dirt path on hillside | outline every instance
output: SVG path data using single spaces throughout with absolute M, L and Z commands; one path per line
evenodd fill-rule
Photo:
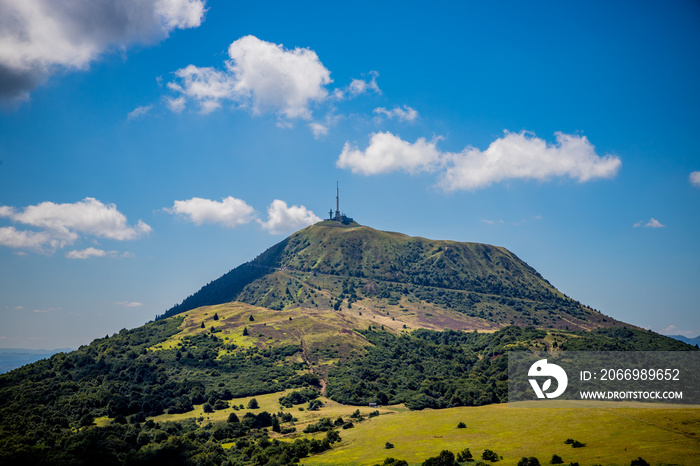
M 307 347 L 305 343 L 302 338 L 301 342 L 302 352 L 302 357 L 305 363 L 309 366 L 310 372 L 318 377 L 320 382 L 321 390 L 321 395 L 325 397 L 327 384 L 326 380 L 321 377 L 321 375 L 316 373 L 307 355 Z

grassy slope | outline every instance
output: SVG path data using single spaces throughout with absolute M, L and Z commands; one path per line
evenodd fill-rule
M 566 463 L 578 462 L 582 465 L 600 464 L 629 465 L 631 460 L 641 456 L 652 464 L 661 462 L 694 465 L 700 455 L 700 406 L 694 409 L 618 408 L 557 408 L 551 409 L 515 408 L 502 404 L 479 407 L 465 407 L 415 412 L 398 412 L 393 415 L 381 416 L 357 425 L 354 429 L 341 432 L 343 442 L 329 451 L 305 460 L 304 464 L 377 464 L 388 456 L 414 463 L 419 463 L 445 449 L 458 452 L 467 447 L 478 459 L 485 448 L 495 451 L 504 458 L 499 464 L 506 466 L 516 465 L 521 457 L 537 456 L 541 464 L 548 464 L 553 454 L 561 456 Z M 563 443 L 569 437 L 587 444 L 584 448 L 574 449 Z M 394 449 L 386 450 L 383 445 L 388 441 L 395 445 Z M 456 429 L 458 422 L 466 422 L 467 429 Z
M 249 263 L 242 265 L 204 287 L 180 305 L 166 312 L 165 317 L 200 306 L 236 300 L 277 310 L 299 307 L 331 308 L 337 299 L 342 299 L 345 306 L 349 303 L 348 283 L 356 288 L 357 299 L 366 299 L 369 307 L 399 306 L 418 317 L 437 313 L 461 314 L 462 323 L 450 328 L 451 322 L 425 322 L 414 325 L 430 328 L 493 330 L 506 325 L 515 325 L 578 330 L 625 325 L 601 314 L 563 295 L 533 269 L 505 248 L 483 244 L 433 240 L 377 230 L 362 226 L 329 226 L 327 221 L 299 231 L 266 251 Z
M 306 459 L 302 463 L 313 465 L 339 465 L 346 464 L 369 465 L 380 463 L 388 456 L 418 464 L 445 449 L 458 452 L 468 447 L 477 459 L 486 447 L 504 457 L 498 465 L 515 466 L 521 457 L 537 456 L 541 464 L 547 464 L 554 453 L 560 455 L 566 463 L 578 462 L 582 465 L 629 465 L 631 460 L 641 456 L 652 464 L 666 463 L 692 466 L 700 454 L 700 407 L 668 408 L 647 408 L 629 403 L 626 408 L 601 407 L 579 408 L 553 408 L 549 409 L 514 407 L 505 404 L 476 407 L 463 407 L 438 410 L 409 411 L 402 405 L 380 407 L 380 417 L 367 419 L 370 408 L 359 408 L 366 420 L 355 424 L 355 428 L 340 431 L 342 442 L 329 451 Z M 277 400 L 289 391 L 256 396 L 260 409 L 242 409 L 235 411 L 231 408 L 205 415 L 200 404 L 193 412 L 176 415 L 163 415 L 152 419 L 157 422 L 182 420 L 193 417 L 201 418 L 200 424 L 225 421 L 232 411 L 242 418 L 245 413 L 289 411 L 297 418 L 296 433 L 284 435 L 271 433 L 273 437 L 284 441 L 299 438 L 322 438 L 324 434 L 303 434 L 304 427 L 324 417 L 348 419 L 357 407 L 340 404 L 326 398 L 321 398 L 325 405 L 318 411 L 299 411 L 298 407 L 283 409 Z M 587 447 L 575 449 L 563 443 L 568 437 L 586 443 Z M 251 397 L 232 399 L 231 404 L 246 406 Z M 396 448 L 389 450 L 383 448 L 386 442 L 392 442 Z M 467 424 L 467 429 L 456 429 L 459 422 Z M 226 449 L 234 444 L 225 444 Z

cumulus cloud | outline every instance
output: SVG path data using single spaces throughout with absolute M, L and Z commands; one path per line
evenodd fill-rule
M 39 250 L 47 246 L 54 249 L 61 245 L 61 241 L 53 237 L 47 232 L 37 232 L 26 230 L 18 230 L 13 227 L 2 227 L 0 230 L 0 245 L 18 249 L 26 249 Z
M 302 228 L 322 220 L 304 206 L 288 206 L 286 202 L 276 199 L 267 208 L 268 217 L 267 221 L 260 220 L 257 212 L 244 201 L 229 196 L 220 202 L 207 199 L 195 198 L 184 201 L 175 201 L 173 207 L 164 209 L 168 213 L 179 215 L 198 225 L 206 223 L 213 224 L 218 224 L 229 228 L 233 228 L 256 221 L 260 224 L 262 228 L 272 234 L 278 234 Z
M 354 173 L 358 173 L 366 175 L 372 175 L 400 170 L 413 174 L 422 171 L 432 171 L 439 164 L 443 154 L 436 148 L 436 140 L 428 142 L 424 138 L 420 138 L 414 143 L 407 142 L 389 132 L 380 132 L 371 134 L 369 146 L 364 150 L 360 150 L 356 145 L 346 142 L 337 161 L 338 168 L 348 168 Z
M 303 206 L 293 206 L 289 207 L 286 202 L 276 199 L 270 205 L 267 210 L 268 214 L 268 220 L 264 222 L 258 219 L 258 221 L 264 229 L 269 231 L 272 234 L 279 234 L 290 231 L 294 231 L 322 220 L 312 212 Z
M 690 173 L 689 180 L 692 186 L 700 187 L 700 171 L 695 171 Z
M 51 74 L 63 70 L 85 69 L 102 54 L 116 50 L 123 50 L 133 44 L 150 44 L 166 38 L 173 30 L 199 27 L 205 14 L 205 0 L 24 0 L 20 1 L 0 0 L 0 98 L 17 101 L 27 100 L 31 90 L 46 81 Z
M 542 181 L 557 177 L 567 176 L 580 182 L 585 182 L 599 178 L 613 178 L 621 166 L 620 158 L 612 155 L 598 156 L 593 145 L 583 136 L 555 133 L 556 143 L 550 144 L 528 132 L 517 133 L 505 132 L 504 136 L 491 143 L 484 151 L 469 146 L 459 153 L 442 152 L 436 146 L 437 138 L 428 143 L 422 137 L 412 144 L 388 132 L 372 134 L 369 145 L 364 151 L 346 142 L 337 162 L 337 167 L 350 169 L 355 173 L 370 175 L 401 170 L 410 173 L 439 171 L 438 186 L 447 191 L 480 189 L 495 183 L 512 179 L 533 179 Z
M 128 120 L 132 120 L 140 117 L 145 115 L 149 113 L 153 106 L 152 105 L 149 105 L 145 106 L 140 106 L 135 109 L 128 114 L 127 117 Z
M 664 228 L 665 226 L 655 218 L 651 218 L 648 222 L 643 221 L 639 221 L 632 226 L 635 228 L 643 227 L 648 228 Z
M 202 112 L 206 113 L 220 107 L 223 101 L 229 100 L 239 105 L 250 108 L 255 114 L 271 112 L 288 119 L 300 118 L 309 120 L 312 114 L 310 107 L 313 103 L 322 101 L 329 96 L 325 86 L 332 82 L 329 70 L 323 65 L 314 51 L 306 48 L 285 49 L 283 45 L 264 41 L 250 35 L 234 41 L 229 47 L 228 52 L 230 60 L 226 61 L 224 71 L 208 67 L 202 68 L 190 65 L 175 72 L 177 80 L 167 84 L 170 89 L 188 100 L 198 103 Z
M 52 252 L 67 245 L 71 245 L 82 236 L 89 236 L 123 241 L 136 239 L 151 232 L 152 228 L 140 219 L 135 226 L 128 225 L 126 216 L 117 210 L 116 205 L 103 203 L 93 198 L 85 198 L 84 200 L 74 203 L 57 204 L 52 202 L 45 202 L 18 210 L 8 206 L 0 206 L 0 217 L 10 218 L 14 222 L 41 229 L 40 231 L 26 230 L 18 230 L 13 227 L 0 227 L 0 245 L 43 252 Z
M 195 197 L 188 200 L 176 200 L 171 208 L 165 210 L 170 213 L 179 215 L 198 225 L 206 223 L 215 224 L 220 224 L 228 228 L 234 228 L 249 223 L 255 219 L 255 210 L 249 205 L 245 201 L 229 196 L 219 201 L 217 201 Z
M 414 109 L 404 104 L 403 108 L 396 107 L 391 110 L 381 107 L 376 108 L 373 112 L 379 116 L 384 116 L 390 119 L 395 118 L 401 121 L 412 122 L 418 118 L 418 112 Z

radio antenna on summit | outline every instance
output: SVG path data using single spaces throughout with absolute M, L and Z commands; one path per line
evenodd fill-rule
M 336 186 L 336 205 L 335 216 L 332 209 L 329 210 L 329 218 L 328 220 L 341 222 L 341 223 L 346 225 L 352 223 L 353 219 L 341 213 L 339 207 L 339 184 L 337 181 Z
M 336 198 L 336 218 L 337 220 L 340 216 L 339 205 L 339 184 L 337 181 Z

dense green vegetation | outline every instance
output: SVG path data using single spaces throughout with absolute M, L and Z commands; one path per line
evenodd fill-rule
M 420 330 L 398 336 L 388 333 L 369 330 L 361 332 L 373 345 L 365 355 L 330 371 L 327 395 L 334 400 L 348 404 L 363 405 L 372 402 L 384 405 L 388 404 L 405 403 L 410 409 L 441 408 L 456 406 L 478 406 L 507 400 L 507 365 L 506 350 L 526 350 L 535 340 L 544 338 L 545 332 L 541 330 L 511 327 L 492 334 L 482 334 L 450 331 L 440 332 Z
M 100 339 L 69 354 L 60 354 L 0 376 L 0 462 L 12 464 L 23 461 L 35 464 L 90 464 L 98 454 L 103 456 L 102 464 L 136 464 L 164 460 L 180 464 L 223 464 L 224 460 L 240 464 L 266 464 L 262 458 L 280 458 L 281 464 L 328 448 L 339 439 L 336 430 L 353 426 L 346 420 L 323 419 L 304 431 L 329 433 L 325 440 L 299 440 L 290 444 L 271 441 L 262 429 L 271 428 L 275 432 L 293 432 L 285 424 L 292 416 L 263 413 L 229 417 L 229 423 L 206 426 L 187 421 L 154 425 L 148 418 L 163 414 L 189 413 L 202 404 L 205 413 L 229 408 L 229 399 L 297 388 L 280 399 L 280 406 L 293 406 L 308 402 L 318 409 L 319 381 L 300 360 L 301 346 L 285 344 L 264 349 L 236 347 L 209 331 L 183 337 L 177 345 L 155 351 L 150 349 L 178 332 L 182 317 L 155 322 Z M 639 349 L 691 349 L 688 345 L 642 330 L 610 329 L 587 333 L 557 331 L 556 335 L 537 328 L 509 327 L 493 333 L 418 330 L 397 335 L 374 329 L 358 331 L 370 344 L 366 352 L 342 364 L 336 364 L 328 374 L 327 396 L 337 401 L 353 405 L 405 403 L 409 409 L 475 406 L 505 401 L 507 396 L 506 352 L 541 348 L 554 337 L 561 347 L 614 350 Z M 221 444 L 236 441 L 236 448 L 224 451 Z M 97 419 L 107 419 L 97 427 L 93 425 Z M 257 408 L 254 398 L 247 407 Z
M 213 455 L 220 449 L 207 444 L 211 436 L 187 425 L 172 425 L 164 437 L 149 429 L 145 419 L 167 412 L 171 414 L 191 412 L 196 404 L 204 404 L 205 411 L 228 408 L 231 398 L 282 391 L 287 388 L 319 385 L 318 378 L 305 370 L 307 366 L 287 362 L 288 358 L 301 353 L 301 347 L 290 345 L 263 350 L 253 349 L 240 350 L 207 333 L 184 338 L 180 346 L 167 350 L 151 351 L 147 349 L 178 332 L 182 317 L 154 322 L 133 330 L 123 330 L 117 335 L 100 339 L 69 354 L 62 353 L 0 376 L 0 462 L 28 458 L 34 464 L 60 464 L 76 461 L 90 463 L 89 458 L 104 448 L 114 453 L 114 459 L 102 464 L 138 464 L 154 455 L 173 455 L 179 459 Z M 90 427 L 96 419 L 105 416 L 113 421 L 108 428 Z M 236 430 L 225 438 L 248 435 L 250 429 L 265 427 L 254 424 L 249 428 Z M 150 437 L 157 445 L 148 447 Z M 233 350 L 218 356 L 222 349 Z

